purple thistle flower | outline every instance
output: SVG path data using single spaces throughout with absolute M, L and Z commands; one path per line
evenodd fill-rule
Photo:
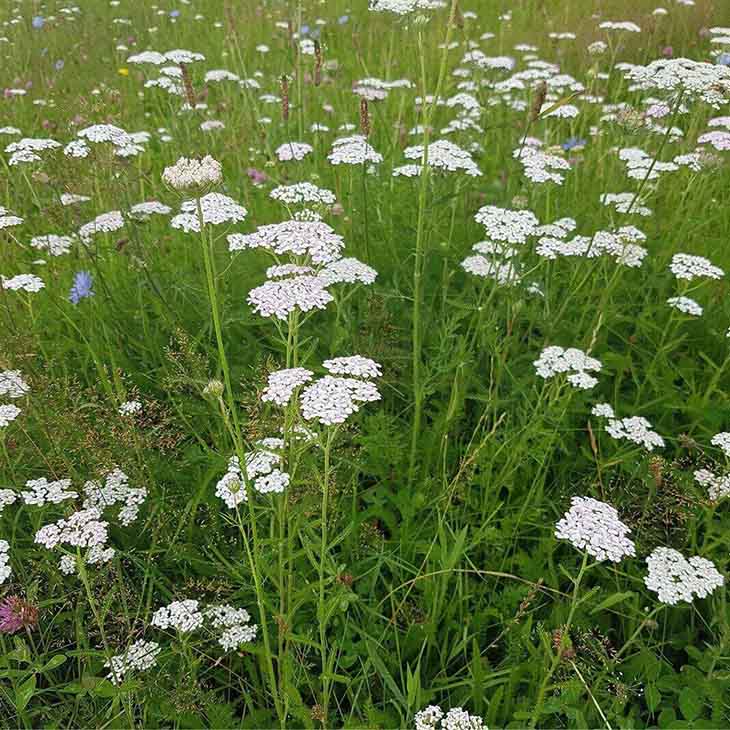
M 89 297 L 94 296 L 95 292 L 93 290 L 93 280 L 91 274 L 87 271 L 78 271 L 74 277 L 74 282 L 69 294 L 69 299 L 73 304 L 77 304 L 82 299 Z
M 12 595 L 5 598 L 0 604 L 0 633 L 12 634 L 25 627 L 32 628 L 36 626 L 38 622 L 38 611 L 37 607 L 18 596 Z

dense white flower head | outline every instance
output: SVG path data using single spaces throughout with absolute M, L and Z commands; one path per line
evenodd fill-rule
M 367 162 L 375 164 L 379 164 L 383 160 L 383 156 L 374 149 L 368 142 L 366 137 L 362 135 L 354 135 L 354 136 L 336 139 L 332 144 L 332 148 L 330 153 L 327 158 L 331 164 L 335 165 L 346 164 L 362 164 Z
M 708 144 L 718 151 L 725 151 L 730 150 L 730 132 L 717 130 L 714 130 L 700 135 L 697 140 L 698 144 Z
M 377 277 L 377 271 L 373 268 L 353 257 L 349 257 L 339 259 L 328 264 L 317 273 L 318 277 L 324 281 L 328 287 L 330 284 L 344 283 L 370 285 L 374 283 Z
M 463 171 L 468 175 L 474 177 L 483 175 L 469 153 L 448 140 L 438 140 L 428 145 L 428 166 L 436 169 L 451 172 Z M 422 165 L 424 157 L 424 145 L 417 145 L 404 149 L 404 156 L 408 159 L 418 160 Z
M 93 236 L 100 232 L 107 233 L 116 231 L 122 228 L 125 223 L 123 215 L 118 209 L 101 214 L 88 223 L 83 225 L 79 230 L 79 235 L 82 240 L 86 242 L 90 241 Z
M 638 89 L 669 92 L 674 95 L 681 93 L 688 97 L 694 97 L 716 108 L 725 104 L 730 93 L 730 68 L 723 65 L 691 60 L 686 58 L 676 58 L 672 59 L 658 59 L 645 66 L 631 66 L 625 74 L 628 79 L 635 82 Z
M 724 585 L 724 579 L 711 561 L 697 556 L 686 559 L 679 551 L 665 547 L 657 547 L 647 558 L 648 575 L 643 579 L 648 589 L 657 593 L 659 602 L 675 606 L 680 601 L 691 603 L 695 597 L 703 598 L 711 594 L 716 589 Z
M 489 205 L 481 208 L 475 215 L 475 220 L 484 226 L 487 237 L 493 241 L 517 244 L 524 244 L 530 236 L 534 235 L 535 231 L 539 224 L 537 217 L 529 210 L 516 211 Z
M 153 615 L 151 622 L 153 626 L 163 629 L 173 629 L 182 633 L 188 633 L 193 631 L 203 625 L 203 615 L 199 608 L 199 604 L 198 600 L 188 599 L 180 601 L 174 601 L 169 604 L 158 609 Z
M 36 293 L 45 287 L 45 284 L 41 278 L 33 274 L 19 274 L 6 279 L 4 276 L 0 276 L 0 280 L 1 288 L 12 291 L 24 291 L 30 293 Z
M 29 392 L 30 388 L 23 378 L 19 370 L 5 370 L 0 372 L 0 396 L 7 396 L 14 399 L 21 398 Z
M 126 63 L 131 64 L 143 64 L 160 65 L 165 64 L 167 60 L 163 54 L 155 51 L 143 51 L 143 52 L 130 56 L 126 59 Z
M 108 124 L 97 124 L 84 128 L 78 132 L 78 137 L 93 143 L 109 143 L 114 145 L 123 147 L 132 143 L 132 139 L 129 134 L 123 129 L 114 125 Z
M 636 416 L 619 419 L 609 416 L 608 423 L 605 428 L 606 432 L 613 438 L 617 440 L 628 440 L 647 449 L 648 451 L 652 451 L 656 448 L 663 448 L 665 444 L 663 438 L 654 431 L 651 423 L 645 418 L 640 416 Z M 603 413 L 596 413 L 594 410 L 594 415 L 598 415 L 603 416 Z
M 38 236 L 32 237 L 30 243 L 31 247 L 39 250 L 46 251 L 52 256 L 60 256 L 68 253 L 75 239 L 71 236 L 65 236 L 52 234 Z
M 120 415 L 126 416 L 135 414 L 141 412 L 142 408 L 142 403 L 137 400 L 131 400 L 122 403 L 119 407 L 118 411 Z
M 566 171 L 570 169 L 570 163 L 563 158 L 540 150 L 528 145 L 513 150 L 513 157 L 519 161 L 523 168 L 525 176 L 533 183 L 540 184 L 549 182 L 560 185 L 564 182 L 564 177 L 559 171 Z
M 705 257 L 680 253 L 673 255 L 669 268 L 676 278 L 690 281 L 696 278 L 705 277 L 715 279 L 721 279 L 724 275 L 724 271 L 720 268 L 714 265 Z
M 336 202 L 336 198 L 333 192 L 327 189 L 319 187 L 309 182 L 294 183 L 296 184 L 278 186 L 271 190 L 269 197 L 287 205 L 310 204 L 332 205 Z
M 18 494 L 10 489 L 2 488 L 4 489 L 0 489 L 0 516 L 4 509 L 4 508 L 16 502 L 18 498 Z
M 21 409 L 12 404 L 0 404 L 0 428 L 4 428 L 14 421 L 21 412 Z
M 444 713 L 440 706 L 432 705 L 416 713 L 414 718 L 415 730 L 487 730 L 482 718 L 475 715 L 471 715 L 460 707 L 453 708 Z
M 381 365 L 373 360 L 369 358 L 358 355 L 354 355 L 325 360 L 322 366 L 329 372 L 334 375 L 347 375 L 364 378 L 376 378 L 382 375 Z
M 180 157 L 175 165 L 167 167 L 163 170 L 162 178 L 165 183 L 178 190 L 185 190 L 191 188 L 204 188 L 218 184 L 222 181 L 222 169 L 221 164 L 209 155 L 199 159 L 192 159 Z
M 444 0 L 370 0 L 369 9 L 375 12 L 390 12 L 399 15 L 406 15 L 415 11 L 422 10 L 431 10 L 446 7 Z
M 140 220 L 146 220 L 151 215 L 155 214 L 164 215 L 168 215 L 172 209 L 168 206 L 156 200 L 152 200 L 136 204 L 131 207 L 129 211 L 129 215 L 134 218 Z
M 6 581 L 11 576 L 12 572 L 9 562 L 9 544 L 5 539 L 0 539 L 0 585 Z
M 556 525 L 555 537 L 570 541 L 578 550 L 584 550 L 599 561 L 608 560 L 619 563 L 624 557 L 635 555 L 635 545 L 628 537 L 630 530 L 619 518 L 617 511 L 610 505 L 592 498 L 575 496 L 571 500 L 571 508 Z
M 64 544 L 75 547 L 88 547 L 101 546 L 106 543 L 108 535 L 107 531 L 108 523 L 101 520 L 101 513 L 98 509 L 92 508 L 76 512 L 67 519 L 61 519 L 54 523 L 44 526 L 37 531 L 35 537 L 35 542 L 43 545 L 48 549 L 52 549 L 59 545 Z
M 309 154 L 313 152 L 313 147 L 307 143 L 291 141 L 280 145 L 275 151 L 277 158 L 281 161 L 292 161 L 290 160 L 300 161 Z
M 177 49 L 166 52 L 164 55 L 166 60 L 179 64 L 189 64 L 198 61 L 204 61 L 205 57 L 203 54 L 183 49 Z
M 71 479 L 62 479 L 49 482 L 45 477 L 33 480 L 27 480 L 25 486 L 29 489 L 21 492 L 21 496 L 25 504 L 29 505 L 42 506 L 49 504 L 58 504 L 63 501 L 70 499 L 74 499 L 79 496 L 76 491 L 70 489 L 71 485 Z
M 582 350 L 575 348 L 563 348 L 559 346 L 550 346 L 543 349 L 539 358 L 533 363 L 539 376 L 545 379 L 551 378 L 559 374 L 567 373 L 568 382 L 575 387 L 581 389 L 587 389 L 596 385 L 598 381 L 587 373 L 601 371 L 602 365 L 600 361 L 587 355 Z
M 315 264 L 325 264 L 339 259 L 344 245 L 344 239 L 323 221 L 301 221 L 291 220 L 283 222 L 261 226 L 253 234 L 231 234 L 227 236 L 230 251 L 262 248 L 270 251 L 277 256 L 288 255 L 299 257 L 306 256 Z
M 691 316 L 701 316 L 703 313 L 703 309 L 701 305 L 693 299 L 685 296 L 679 296 L 675 297 L 672 297 L 667 300 L 667 304 L 671 307 Z
M 377 401 L 381 397 L 375 385 L 369 382 L 353 378 L 336 377 L 328 375 L 321 378 L 305 388 L 300 394 L 301 412 L 304 420 L 316 420 L 321 424 L 327 426 L 344 423 L 350 415 L 358 412 L 361 403 Z
M 642 204 L 641 199 L 636 197 L 635 193 L 626 192 L 621 193 L 608 193 L 600 195 L 600 202 L 604 205 L 609 206 L 613 206 L 618 213 L 627 214 L 630 212 L 644 217 L 653 215 L 653 211 L 649 208 Z
M 730 458 L 730 432 L 721 432 L 714 435 L 711 440 L 711 444 L 716 447 L 720 448 L 725 456 Z
M 319 276 L 307 275 L 300 275 L 295 277 L 272 281 L 268 281 L 250 291 L 247 298 L 248 303 L 253 307 L 254 311 L 264 317 L 274 317 L 286 321 L 289 315 L 296 310 L 307 312 L 317 309 L 324 309 L 334 298 L 327 290 L 327 282 Z
M 272 402 L 282 407 L 288 404 L 295 390 L 311 380 L 313 376 L 313 372 L 305 368 L 297 367 L 272 372 L 268 377 L 268 383 L 267 387 L 263 392 L 261 398 L 263 402 Z
M 251 618 L 249 612 L 243 608 L 236 608 L 227 604 L 207 606 L 202 613 L 214 629 L 221 632 L 218 638 L 218 642 L 225 651 L 230 651 L 238 649 L 244 644 L 254 641 L 257 634 L 257 625 L 250 623 Z
M 622 31 L 634 33 L 641 33 L 641 28 L 636 24 L 629 21 L 604 21 L 599 24 L 598 29 L 614 31 Z
M 129 486 L 129 477 L 119 469 L 115 469 L 106 475 L 103 483 L 96 481 L 87 481 L 83 486 L 84 495 L 83 508 L 95 508 L 102 511 L 118 504 L 122 505 L 118 514 L 118 518 L 123 527 L 131 524 L 137 519 L 140 507 L 147 497 L 147 488 L 134 488 Z
M 246 471 L 246 477 L 251 483 L 254 490 L 262 493 L 283 491 L 289 485 L 289 475 L 276 468 L 281 462 L 281 457 L 276 451 L 284 447 L 283 441 L 276 439 L 264 439 L 256 443 L 255 448 L 245 455 Z M 227 472 L 218 482 L 216 486 L 216 495 L 224 501 L 229 508 L 233 509 L 247 500 L 247 495 L 238 458 L 234 456 L 229 459 Z
M 721 475 L 717 475 L 707 469 L 699 469 L 694 472 L 694 478 L 698 483 L 707 488 L 709 498 L 713 501 L 717 501 L 725 497 L 730 496 L 730 474 Z
M 613 408 L 610 404 L 606 403 L 599 403 L 592 407 L 592 415 L 599 417 L 610 418 L 612 419 L 615 418 L 615 413 Z
M 103 665 L 109 669 L 108 679 L 114 684 L 119 685 L 128 674 L 147 670 L 156 664 L 161 648 L 157 643 L 140 639 L 134 643 L 122 654 L 114 656 Z
M 221 193 L 211 192 L 196 200 L 184 201 L 181 206 L 181 213 L 171 219 L 171 227 L 188 232 L 200 232 L 200 214 L 202 211 L 202 220 L 204 225 L 217 225 L 244 221 L 248 213 L 246 209 L 228 196 Z

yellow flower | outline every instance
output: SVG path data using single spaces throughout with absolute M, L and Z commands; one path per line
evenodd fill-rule
M 118 69 L 118 74 L 125 77 L 129 75 L 129 71 L 127 67 L 123 67 Z

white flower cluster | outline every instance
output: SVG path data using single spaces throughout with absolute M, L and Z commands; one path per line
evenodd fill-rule
M 653 211 L 641 203 L 641 199 L 636 197 L 635 193 L 626 192 L 621 193 L 605 193 L 600 196 L 600 202 L 606 206 L 613 206 L 616 212 L 624 214 L 633 213 L 645 217 L 653 215 Z
M 29 387 L 23 378 L 19 370 L 6 370 L 0 372 L 0 396 L 7 396 L 14 399 L 20 398 L 29 392 Z
M 726 457 L 730 457 L 730 432 L 720 432 L 712 437 L 711 444 L 721 449 L 723 453 Z
M 21 409 L 12 404 L 0 405 L 0 428 L 4 428 L 14 421 L 21 412 Z
M 485 227 L 487 237 L 493 241 L 515 244 L 524 244 L 530 236 L 534 235 L 539 223 L 537 217 L 529 210 L 516 211 L 490 205 L 480 208 L 474 216 L 476 221 Z
M 513 151 L 513 157 L 521 163 L 525 176 L 532 182 L 538 184 L 549 182 L 560 185 L 564 182 L 564 176 L 559 171 L 565 171 L 570 170 L 570 163 L 562 157 L 544 152 L 531 146 L 526 145 Z
M 293 160 L 297 161 L 301 161 L 304 157 L 313 152 L 313 147 L 306 143 L 292 141 L 282 144 L 276 149 L 275 154 L 280 161 L 289 161 Z
M 339 138 L 333 141 L 331 151 L 327 158 L 331 164 L 335 165 L 346 164 L 363 164 L 367 162 L 375 164 L 379 164 L 383 160 L 383 156 L 374 149 L 368 142 L 366 137 L 362 135 L 354 135 L 349 137 Z
M 555 537 L 567 540 L 579 550 L 584 550 L 599 561 L 608 560 L 618 563 L 626 556 L 635 556 L 635 545 L 627 536 L 631 530 L 619 518 L 617 511 L 610 505 L 592 498 L 575 496 L 571 500 L 571 508 L 556 525 Z
M 159 644 L 139 639 L 123 653 L 112 657 L 104 666 L 110 669 L 108 679 L 114 684 L 118 685 L 124 680 L 125 676 L 131 672 L 139 672 L 147 670 L 156 664 L 158 655 L 161 650 Z
M 678 279 L 690 281 L 696 278 L 705 277 L 715 279 L 721 279 L 724 275 L 724 271 L 720 268 L 714 265 L 705 257 L 681 253 L 673 255 L 669 268 L 674 275 Z
M 648 451 L 652 451 L 656 448 L 663 448 L 665 444 L 663 438 L 654 431 L 651 424 L 646 418 L 639 416 L 628 417 L 621 419 L 617 419 L 611 416 L 607 416 L 609 420 L 605 428 L 606 432 L 613 438 L 617 440 L 628 440 L 647 449 Z M 594 415 L 605 415 L 596 413 L 594 408 Z
M 181 633 L 188 633 L 200 628 L 203 624 L 204 617 L 199 608 L 199 601 L 191 599 L 179 601 L 174 601 L 169 604 L 158 609 L 154 613 L 151 620 L 151 625 L 161 629 L 173 629 Z
M 327 189 L 319 187 L 309 182 L 294 183 L 296 184 L 278 186 L 271 190 L 269 197 L 287 205 L 311 204 L 332 205 L 336 202 L 336 198 L 333 192 Z
M 279 223 L 260 226 L 253 234 L 231 234 L 227 236 L 230 251 L 262 248 L 277 256 L 286 255 L 298 257 L 308 257 L 314 264 L 325 264 L 339 259 L 344 245 L 344 239 L 325 223 L 320 221 L 300 221 L 290 220 Z
M 67 519 L 61 519 L 54 523 L 41 527 L 36 533 L 34 542 L 44 545 L 48 550 L 64 544 L 76 547 L 88 547 L 101 546 L 106 543 L 108 536 L 107 530 L 108 523 L 101 520 L 102 514 L 98 509 L 92 508 L 75 512 Z
M 227 604 L 209 606 L 203 611 L 205 618 L 209 620 L 213 628 L 222 631 L 217 641 L 226 652 L 237 649 L 243 644 L 250 643 L 255 640 L 257 633 L 257 625 L 250 623 L 251 618 L 249 612 L 243 608 L 236 608 Z
M 301 412 L 304 420 L 317 420 L 321 425 L 329 426 L 344 423 L 349 416 L 359 411 L 360 404 L 366 402 L 373 402 L 382 398 L 374 383 L 352 377 L 336 377 L 328 374 L 305 388 L 300 395 Z M 367 370 L 372 373 L 376 364 Z M 373 377 L 366 375 L 362 377 Z
M 599 29 L 617 31 L 622 31 L 636 33 L 641 33 L 641 28 L 636 24 L 629 21 L 604 21 L 598 24 Z
M 0 539 L 0 584 L 4 583 L 12 574 L 12 570 L 9 563 L 9 544 L 5 539 Z
M 382 376 L 382 370 L 380 364 L 369 358 L 358 355 L 354 355 L 325 360 L 322 365 L 327 371 L 334 375 L 348 375 L 363 378 L 374 378 Z
M 482 718 L 475 715 L 471 715 L 460 707 L 452 708 L 445 712 L 438 706 L 432 704 L 414 715 L 415 730 L 488 730 Z
M 222 181 L 222 169 L 221 164 L 209 155 L 199 159 L 192 159 L 181 157 L 174 165 L 165 168 L 162 175 L 163 181 L 174 189 L 181 190 L 192 188 L 204 188 L 218 184 Z
M 118 468 L 106 475 L 103 485 L 97 481 L 87 481 L 83 486 L 84 495 L 83 508 L 95 508 L 101 511 L 119 504 L 123 504 L 118 514 L 118 519 L 123 526 L 129 526 L 137 519 L 140 507 L 147 497 L 147 488 L 131 488 L 128 483 L 128 476 Z
M 279 439 L 264 439 L 255 444 L 256 448 L 248 452 L 245 457 L 247 479 L 252 483 L 253 489 L 261 493 L 275 492 L 280 493 L 284 491 L 289 484 L 290 478 L 288 474 L 276 468 L 281 462 L 281 456 L 275 451 L 282 449 L 285 444 Z M 240 504 L 247 501 L 247 495 L 238 457 L 233 455 L 229 460 L 227 473 L 216 484 L 216 496 L 222 499 L 230 509 L 234 509 Z
M 3 276 L 0 276 L 0 283 L 3 289 L 14 291 L 24 291 L 30 293 L 36 293 L 45 287 L 45 284 L 41 278 L 32 274 L 19 274 L 7 279 Z
M 722 65 L 695 61 L 685 58 L 658 59 L 645 66 L 631 66 L 626 72 L 626 77 L 635 83 L 638 89 L 668 92 L 672 95 L 682 94 L 696 98 L 716 108 L 725 104 L 730 93 L 730 68 Z
M 181 213 L 173 217 L 171 221 L 171 226 L 176 229 L 180 229 L 187 233 L 194 232 L 200 232 L 200 214 L 204 225 L 219 225 L 225 223 L 241 222 L 247 217 L 247 209 L 240 205 L 227 195 L 213 192 L 207 194 L 196 200 L 184 201 L 181 205 Z
M 313 372 L 301 367 L 296 367 L 272 372 L 268 377 L 268 384 L 266 389 L 262 393 L 261 400 L 265 402 L 272 402 L 283 407 L 287 405 L 296 389 L 311 380 L 313 376 Z
M 717 475 L 706 469 L 699 469 L 694 472 L 694 477 L 697 482 L 708 489 L 708 495 L 712 501 L 717 501 L 725 497 L 730 496 L 730 474 L 721 475 Z
M 619 151 L 619 158 L 625 163 L 627 170 L 627 176 L 632 179 L 641 180 L 654 180 L 659 178 L 662 173 L 667 172 L 673 172 L 679 169 L 678 165 L 673 162 L 664 162 L 656 160 L 644 151 L 638 148 L 624 148 Z
M 376 12 L 390 12 L 399 15 L 406 15 L 418 10 L 431 10 L 445 7 L 446 3 L 442 0 L 370 0 L 369 10 Z
M 536 248 L 536 252 L 539 256 L 552 260 L 562 257 L 577 257 L 594 258 L 606 255 L 613 257 L 617 264 L 633 268 L 640 267 L 648 252 L 644 247 L 637 245 L 635 241 L 647 239 L 644 233 L 632 226 L 625 226 L 614 231 L 597 231 L 592 237 L 579 235 L 567 240 L 551 237 L 543 237 L 539 239 Z
M 428 158 L 427 163 L 429 167 L 448 172 L 464 171 L 469 176 L 473 177 L 482 176 L 481 172 L 469 153 L 448 140 L 438 140 L 428 145 Z M 404 149 L 404 155 L 407 159 L 418 160 L 422 166 L 424 155 L 424 145 L 417 145 Z
M 365 285 L 370 285 L 374 283 L 377 277 L 377 271 L 371 267 L 355 258 L 351 257 L 341 258 L 325 265 L 317 274 L 320 279 L 324 281 L 327 286 L 339 283 L 359 283 Z
M 298 309 L 303 312 L 307 312 L 317 309 L 323 310 L 334 298 L 327 290 L 327 282 L 321 277 L 309 275 L 301 275 L 296 277 L 273 281 L 268 281 L 250 291 L 247 300 L 258 314 L 264 317 L 274 317 L 286 321 L 291 313 Z
M 667 299 L 667 303 L 671 307 L 683 313 L 693 316 L 701 316 L 703 313 L 703 309 L 701 305 L 693 299 L 685 296 L 678 296 Z
M 46 478 L 42 478 L 34 480 L 27 480 L 26 485 L 30 491 L 22 491 L 21 496 L 24 503 L 28 505 L 43 506 L 47 504 L 57 504 L 68 499 L 74 499 L 78 497 L 78 493 L 70 489 L 71 483 L 71 479 L 64 479 L 48 482 Z
M 0 490 L 0 513 L 1 515 L 5 507 L 17 502 L 18 496 L 13 490 L 4 488 Z
M 114 232 L 122 228 L 125 222 L 121 211 L 116 210 L 101 214 L 91 221 L 80 228 L 78 233 L 83 242 L 89 242 L 98 232 L 107 233 Z
M 53 234 L 32 237 L 30 243 L 31 247 L 39 250 L 46 251 L 52 256 L 60 256 L 68 253 L 75 239 L 71 236 L 65 236 Z
M 697 144 L 710 144 L 716 151 L 725 151 L 730 150 L 730 132 L 715 130 L 703 134 L 698 137 Z
M 125 402 L 120 405 L 118 411 L 120 415 L 126 416 L 133 415 L 142 411 L 142 403 L 137 400 L 131 400 Z
M 724 585 L 724 579 L 711 561 L 698 556 L 687 559 L 678 551 L 668 547 L 657 547 L 647 558 L 648 575 L 643 579 L 647 588 L 657 593 L 660 602 L 674 606 L 681 601 L 691 603 L 695 597 L 703 598 L 709 595 L 716 589 Z
M 147 220 L 152 214 L 167 215 L 171 213 L 172 209 L 168 206 L 156 200 L 152 200 L 136 204 L 131 207 L 129 211 L 130 216 L 138 220 Z
M 539 376 L 545 379 L 551 378 L 559 374 L 568 373 L 568 382 L 574 387 L 581 389 L 589 389 L 597 384 L 597 379 L 587 373 L 592 372 L 599 372 L 603 366 L 600 361 L 587 355 L 582 350 L 575 348 L 563 348 L 559 346 L 550 346 L 543 349 L 539 358 L 533 363 Z

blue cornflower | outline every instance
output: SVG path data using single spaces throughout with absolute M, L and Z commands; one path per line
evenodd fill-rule
M 87 271 L 78 271 L 74 277 L 74 282 L 69 294 L 69 299 L 73 304 L 77 304 L 82 299 L 89 297 L 94 296 L 95 292 L 93 290 L 93 280 L 91 274 Z
M 64 67 L 65 63 L 63 59 L 60 59 L 55 62 L 54 67 L 56 71 L 61 71 Z
M 343 15 L 339 17 L 337 21 L 339 25 L 342 25 L 346 24 L 349 20 L 349 16 L 347 15 Z
M 180 16 L 180 11 L 176 9 L 169 11 L 169 16 L 172 18 L 176 18 Z
M 42 29 L 45 24 L 45 20 L 43 16 L 34 16 L 32 19 L 32 27 L 35 29 Z
M 309 25 L 305 24 L 301 26 L 300 30 L 300 34 L 303 35 L 308 35 L 310 31 L 310 29 Z
M 730 53 L 722 53 L 717 57 L 716 62 L 717 64 L 725 66 L 730 66 Z
M 576 148 L 581 148 L 586 145 L 586 141 L 587 140 L 575 137 L 570 137 L 561 145 L 564 151 L 569 151 Z

